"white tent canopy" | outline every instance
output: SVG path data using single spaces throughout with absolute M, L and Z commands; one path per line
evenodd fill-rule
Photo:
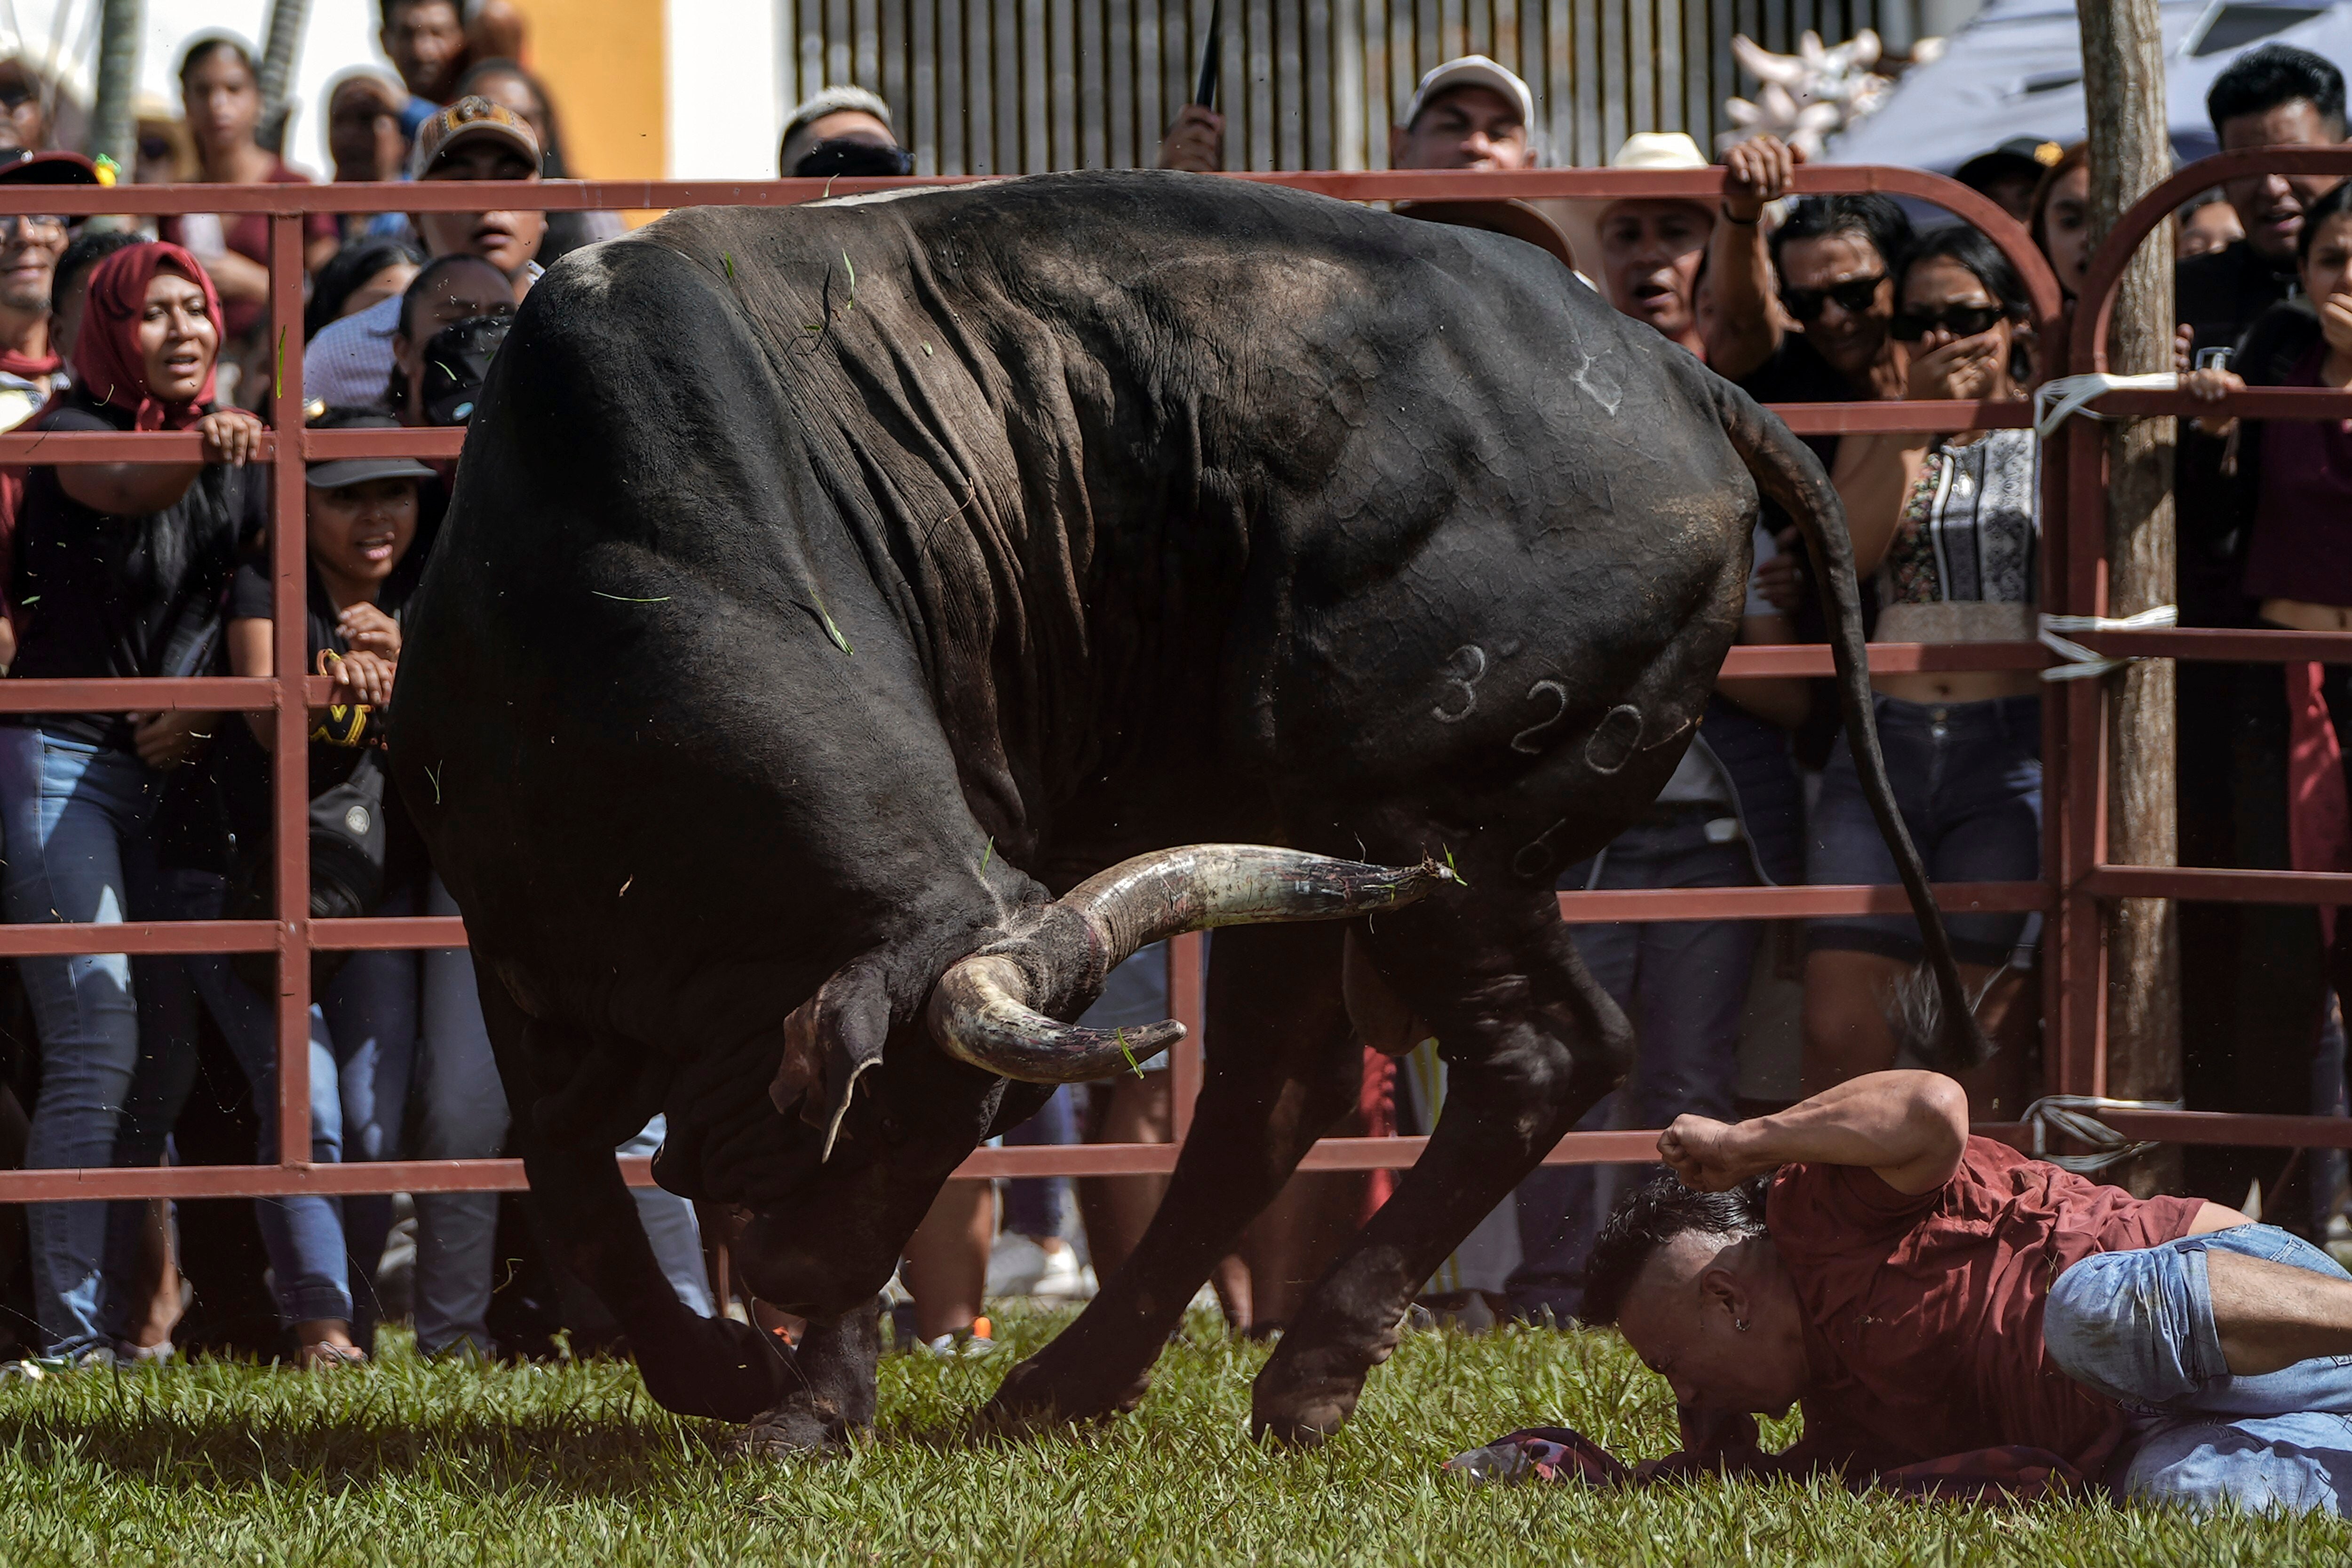
M 2015 136 L 2030 135 L 2065 144 L 2085 137 L 2087 121 L 2082 84 L 2079 27 L 2074 6 L 2056 0 L 1995 0 L 1951 40 L 1941 58 L 1906 73 L 1884 108 L 1832 142 L 1828 154 L 1837 162 L 1914 166 L 1948 173 L 1969 158 Z M 2245 49 L 2275 41 L 2307 48 L 2343 68 L 2352 65 L 2352 4 L 2284 0 L 2189 1 L 2160 5 L 2166 55 L 2168 116 L 2175 154 L 2183 163 L 2218 150 L 2203 100 L 2215 77 Z

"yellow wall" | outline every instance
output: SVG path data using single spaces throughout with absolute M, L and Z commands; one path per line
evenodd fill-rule
M 528 63 L 546 82 L 558 105 L 572 176 L 593 179 L 662 179 L 666 174 L 665 0 L 509 0 L 528 21 Z

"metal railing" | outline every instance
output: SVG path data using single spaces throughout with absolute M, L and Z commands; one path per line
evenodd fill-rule
M 308 708 L 325 700 L 328 683 L 306 669 L 303 460 L 383 455 L 455 458 L 462 430 L 310 431 L 303 427 L 301 222 L 309 213 L 657 209 L 704 205 L 788 205 L 825 196 L 967 181 L 912 179 L 114 187 L 0 186 L 0 211 L 162 216 L 194 211 L 264 214 L 269 219 L 273 359 L 279 367 L 259 461 L 272 463 L 270 544 L 276 634 L 269 678 L 0 680 L 0 713 L 183 709 L 273 713 L 276 919 L 0 926 L 0 954 L 272 952 L 277 959 L 278 1164 L 0 1172 L 0 1201 L 506 1190 L 525 1186 L 520 1160 L 311 1163 L 308 1044 L 311 952 L 463 946 L 462 921 L 431 917 L 310 918 Z M 2352 876 L 2130 868 L 2101 860 L 2100 682 L 2074 681 L 2044 703 L 2048 846 L 2041 881 L 1940 886 L 1947 910 L 2046 910 L 2058 937 L 2045 961 L 2051 1087 L 2095 1093 L 2104 1085 L 2097 980 L 2098 900 L 2131 896 L 2352 903 Z M 1364 202 L 1720 195 L 1722 173 L 1548 170 L 1483 174 L 1400 172 L 1231 175 Z M 1171 1060 L 1175 1142 L 979 1149 L 959 1175 L 1123 1174 L 1172 1170 L 1202 1077 L 1204 940 L 1195 934 L 1170 943 L 1171 1012 L 1191 1028 Z M 1562 893 L 1568 921 L 1785 919 L 1909 910 L 1900 887 L 1798 887 Z M 2063 323 L 2058 284 L 2023 229 L 1981 195 L 1941 177 L 1901 168 L 1805 166 L 1795 176 L 1800 193 L 1881 192 L 1934 202 L 1983 229 L 2020 268 L 2044 342 L 2056 342 Z M 2067 481 L 2045 508 L 2047 608 L 2093 614 L 2102 608 L 2100 444 L 2079 432 L 2067 433 Z M 2128 250 L 2185 193 L 2255 167 L 2352 174 L 2352 151 L 2234 154 L 2194 165 L 2137 206 L 2093 261 L 2085 298 L 2099 303 L 2074 323 L 2074 366 L 2095 370 L 2109 298 Z M 1800 434 L 1969 429 L 2029 424 L 2024 403 L 1907 401 L 1784 405 L 1775 410 Z M 2214 658 L 2309 658 L 2345 654 L 2352 635 L 2186 631 L 2082 635 L 2100 652 Z M 2352 1121 L 2137 1111 L 2116 1117 L 2120 1131 L 2178 1142 L 2352 1145 Z M 200 456 L 194 434 L 0 434 L 0 463 L 188 462 Z M 2053 659 L 2038 643 L 1872 646 L 1874 672 L 2042 668 Z M 1424 1139 L 1326 1138 L 1301 1168 L 1357 1171 L 1411 1165 Z M 1824 675 L 1832 668 L 1825 646 L 1735 647 L 1723 667 L 1727 675 Z M 1549 1156 L 1560 1164 L 1647 1159 L 1654 1131 L 1572 1132 Z M 2283 416 L 2343 410 L 2347 395 L 2263 392 L 2235 400 L 2237 413 Z M 2114 394 L 2095 404 L 2106 412 L 2178 412 L 2180 394 Z M 648 1161 L 621 1161 L 632 1184 L 651 1184 Z

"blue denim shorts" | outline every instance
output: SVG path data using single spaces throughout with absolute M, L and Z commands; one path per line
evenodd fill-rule
M 2352 1501 L 2352 1357 L 2316 1357 L 2263 1375 L 2232 1375 L 2226 1366 L 2208 1284 L 2208 1255 L 2226 1251 L 2343 1279 L 2347 1272 L 2324 1252 L 2272 1226 L 2246 1225 L 2147 1248 L 2094 1255 L 2074 1264 L 2053 1283 L 2044 1310 L 2043 1339 L 2053 1362 L 2073 1379 L 2118 1403 L 2135 1417 L 2135 1430 L 2109 1472 L 2110 1484 L 2124 1497 L 2185 1506 L 2201 1512 L 2228 1505 L 2250 1511 L 2320 1510 L 2344 1514 Z
M 2042 844 L 2041 707 L 2038 696 L 1945 705 L 1922 704 L 1879 695 L 1874 700 L 1876 726 L 1898 806 L 1934 882 L 2031 881 L 2039 878 Z M 1845 735 L 1832 752 L 1809 825 L 1807 880 L 1815 885 L 1892 885 L 1900 877 L 1868 806 Z M 1809 923 L 1808 951 L 1858 951 L 1914 963 L 1924 952 L 1916 921 L 1909 915 L 1864 915 L 1819 920 Z M 1952 913 L 1946 916 L 1956 955 L 1964 963 L 2000 966 L 2038 937 L 2039 917 L 2029 913 Z

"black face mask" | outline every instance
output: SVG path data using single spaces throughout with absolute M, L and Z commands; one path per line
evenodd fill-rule
M 491 361 L 511 325 L 512 316 L 473 317 L 441 329 L 426 344 L 421 392 L 422 410 L 427 424 L 436 426 L 465 426 L 470 420 Z
M 860 138 L 835 138 L 815 143 L 796 163 L 792 173 L 798 177 L 889 177 L 908 175 L 913 172 L 913 157 L 902 148 L 883 145 Z

